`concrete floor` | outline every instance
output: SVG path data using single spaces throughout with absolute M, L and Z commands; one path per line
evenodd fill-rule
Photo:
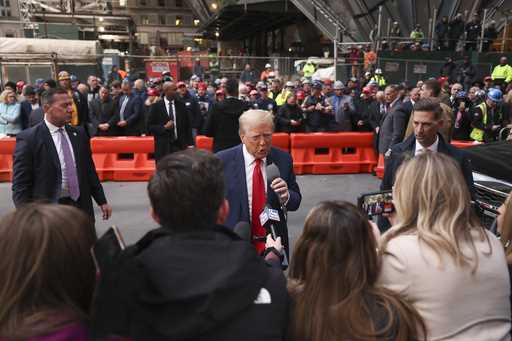
M 345 200 L 355 203 L 359 194 L 378 190 L 380 180 L 370 174 L 356 174 L 352 175 L 306 175 L 297 177 L 303 199 L 299 210 L 295 212 L 290 212 L 288 218 L 288 224 L 291 243 L 296 239 L 302 230 L 304 220 L 308 212 L 316 203 L 326 200 Z M 149 203 L 146 191 L 146 183 L 138 182 L 107 182 L 103 184 L 106 195 L 113 208 L 113 214 L 110 220 L 102 221 L 98 208 L 96 214 L 98 235 L 102 233 L 111 225 L 118 225 L 127 243 L 134 243 L 145 233 L 156 226 L 149 216 Z M 11 197 L 11 183 L 0 183 L 0 215 L 4 214 L 13 208 Z

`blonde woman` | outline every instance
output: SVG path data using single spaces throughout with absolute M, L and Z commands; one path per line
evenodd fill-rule
M 4 90 L 0 96 L 1 100 L 0 105 L 0 135 L 16 136 L 22 129 L 20 115 L 20 105 L 17 100 L 16 93 L 11 90 Z
M 393 193 L 396 210 L 393 227 L 382 237 L 380 251 L 382 255 L 382 269 L 379 279 L 380 285 L 397 292 L 414 305 L 425 321 L 429 340 L 510 340 L 510 285 L 503 247 L 495 236 L 484 229 L 474 217 L 470 201 L 470 195 L 459 167 L 453 159 L 441 153 L 426 152 L 409 160 L 399 168 Z

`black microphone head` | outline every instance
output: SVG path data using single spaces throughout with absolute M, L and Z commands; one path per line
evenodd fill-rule
M 238 235 L 241 239 L 248 241 L 251 241 L 251 227 L 249 223 L 244 221 L 241 221 L 236 224 L 233 230 L 234 233 Z
M 270 185 L 275 179 L 280 177 L 280 172 L 278 168 L 275 164 L 272 163 L 266 167 L 267 183 Z

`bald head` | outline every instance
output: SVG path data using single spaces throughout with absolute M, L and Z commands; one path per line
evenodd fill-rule
M 175 83 L 170 81 L 166 81 L 162 86 L 162 89 L 165 96 L 169 99 L 174 99 L 176 95 L 177 87 Z
M 265 125 L 269 126 L 273 131 L 274 127 L 274 122 L 272 113 L 268 111 L 262 110 L 248 110 L 242 114 L 239 118 L 239 125 L 241 134 L 261 125 Z
M 384 101 L 384 91 L 378 91 L 375 96 L 376 100 L 379 101 Z

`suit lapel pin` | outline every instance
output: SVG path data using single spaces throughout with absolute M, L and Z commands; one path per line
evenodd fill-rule
M 74 134 L 72 135 L 77 136 L 77 133 L 75 132 L 72 133 Z

